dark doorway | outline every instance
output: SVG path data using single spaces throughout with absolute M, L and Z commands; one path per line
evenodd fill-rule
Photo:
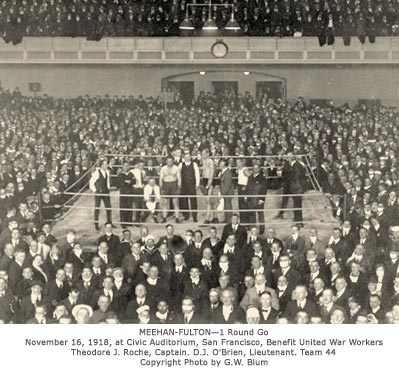
M 280 81 L 258 81 L 260 82 L 256 82 L 256 95 L 258 99 L 261 98 L 266 95 L 271 98 L 275 99 L 284 97 L 284 86 L 282 82 Z
M 238 82 L 236 81 L 213 81 L 212 83 L 215 95 L 224 95 L 234 93 L 236 96 L 238 93 Z
M 168 81 L 168 88 L 174 93 L 179 95 L 185 105 L 191 105 L 193 101 L 194 97 L 194 82 L 192 81 Z

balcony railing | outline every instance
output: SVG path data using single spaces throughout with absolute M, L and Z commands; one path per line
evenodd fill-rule
M 130 38 L 105 38 L 100 41 L 89 41 L 84 38 L 67 38 L 25 37 L 22 43 L 16 46 L 0 41 L 0 63 L 57 63 L 80 64 L 84 63 L 139 64 L 233 64 L 241 63 L 256 64 L 399 64 L 399 37 L 379 37 L 374 44 L 369 43 L 361 44 L 357 38 L 353 37 L 350 46 L 344 46 L 341 38 L 336 38 L 335 45 L 320 47 L 317 38 L 310 37 L 298 38 L 222 37 L 222 39 L 228 46 L 229 51 L 225 58 L 219 59 L 213 56 L 211 50 L 212 45 L 220 38 L 212 37 Z

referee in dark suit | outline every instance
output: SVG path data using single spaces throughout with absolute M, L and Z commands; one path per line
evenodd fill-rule
M 283 218 L 284 213 L 284 209 L 286 209 L 288 204 L 289 195 L 292 195 L 294 209 L 294 220 L 299 226 L 303 226 L 302 195 L 305 191 L 306 187 L 306 171 L 305 166 L 302 162 L 297 160 L 296 156 L 291 153 L 287 154 L 287 160 L 284 165 L 282 174 L 283 190 L 282 210 L 279 211 L 277 218 Z
M 133 214 L 132 209 L 133 198 L 128 196 L 133 194 L 133 187 L 136 183 L 135 177 L 129 170 L 129 162 L 125 161 L 123 165 L 122 169 L 118 177 L 119 181 L 120 199 L 120 219 L 122 228 L 126 228 L 132 221 Z

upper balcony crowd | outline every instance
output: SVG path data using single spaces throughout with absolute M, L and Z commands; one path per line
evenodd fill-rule
M 214 0 L 209 7 L 209 0 L 32 0 L 1 0 L 0 5 L 0 33 L 6 42 L 21 43 L 23 36 L 64 36 L 71 37 L 82 36 L 92 40 L 98 40 L 104 37 L 133 36 L 158 36 L 203 35 L 202 26 L 211 18 L 216 24 L 222 34 L 232 34 L 254 36 L 286 37 L 299 36 L 318 36 L 321 46 L 334 43 L 334 36 L 343 37 L 345 44 L 349 44 L 352 36 L 358 37 L 364 43 L 368 37 L 370 42 L 374 42 L 377 36 L 389 36 L 399 34 L 399 0 Z M 232 32 L 223 29 L 232 18 L 232 11 L 240 27 L 240 31 Z M 196 28 L 191 32 L 183 31 L 179 28 L 186 17 Z

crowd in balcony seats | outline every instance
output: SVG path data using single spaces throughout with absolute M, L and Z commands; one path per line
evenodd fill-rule
M 17 90 L 13 92 L 2 90 L 0 94 L 0 219 L 0 320 L 5 323 L 242 323 L 399 323 L 399 249 L 397 225 L 399 225 L 398 132 L 399 113 L 394 109 L 381 105 L 335 106 L 331 104 L 316 106 L 300 98 L 292 103 L 262 96 L 257 99 L 249 94 L 217 96 L 203 92 L 189 107 L 177 100 L 165 110 L 161 99 L 125 96 L 62 98 L 24 96 Z M 103 224 L 94 255 L 85 251 L 78 233 L 70 229 L 57 238 L 52 231 L 52 222 L 45 222 L 39 213 L 34 199 L 39 192 L 44 203 L 53 203 L 56 211 L 62 210 L 63 191 L 88 170 L 93 162 L 106 153 L 159 154 L 172 158 L 172 165 L 182 160 L 181 153 L 188 151 L 203 176 L 203 151 L 208 152 L 207 164 L 214 160 L 216 188 L 219 172 L 238 167 L 234 158 L 222 164 L 211 156 L 276 155 L 307 152 L 315 158 L 310 164 L 324 191 L 330 197 L 333 214 L 340 224 L 331 231 L 329 239 L 320 239 L 317 226 L 293 224 L 289 236 L 283 236 L 279 226 L 269 226 L 270 217 L 265 217 L 263 226 L 246 226 L 240 223 L 241 212 L 231 215 L 223 227 L 209 224 L 209 237 L 191 219 L 186 225 L 192 227 L 181 232 L 174 228 L 172 213 L 167 220 L 163 236 L 155 237 L 147 223 L 140 224 L 140 237 L 132 237 L 131 226 L 115 228 L 112 223 Z M 242 161 L 248 181 L 259 180 L 281 165 L 280 159 Z M 124 173 L 125 165 L 142 165 L 142 159 L 138 163 L 111 159 L 107 164 L 116 176 Z M 144 165 L 148 177 L 154 178 L 165 163 L 160 159 Z M 283 183 L 266 181 L 267 190 L 257 198 L 264 203 L 269 189 L 278 190 Z M 247 186 L 244 182 L 235 182 L 234 186 Z M 347 194 L 347 200 L 343 202 L 339 194 Z M 91 219 L 83 219 L 91 229 Z
M 98 40 L 104 37 L 133 36 L 155 36 L 202 35 L 202 27 L 209 18 L 209 6 L 193 6 L 189 4 L 209 4 L 209 0 L 34 0 L 11 0 L 0 2 L 0 33 L 6 42 L 20 43 L 24 36 L 64 36 L 71 37 L 82 36 L 92 40 Z M 335 37 L 343 37 L 346 45 L 350 44 L 351 37 L 358 37 L 363 44 L 367 38 L 371 43 L 379 36 L 389 36 L 399 34 L 399 0 L 221 0 L 213 0 L 210 15 L 221 31 L 231 18 L 232 11 L 241 28 L 238 34 L 242 35 L 275 37 L 314 36 L 319 37 L 321 46 L 333 43 Z M 187 14 L 195 27 L 194 32 L 186 33 L 180 32 L 179 27 Z

